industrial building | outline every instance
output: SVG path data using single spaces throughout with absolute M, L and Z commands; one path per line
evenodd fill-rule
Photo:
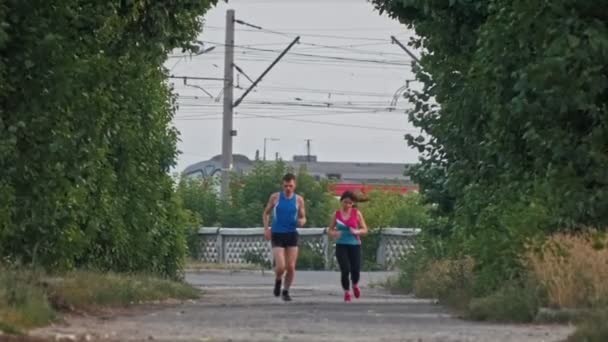
M 296 156 L 290 161 L 284 161 L 288 166 L 296 170 L 304 166 L 309 173 L 318 180 L 328 179 L 333 181 L 332 189 L 338 197 L 345 190 L 358 190 L 366 192 L 372 189 L 381 189 L 403 193 L 410 191 L 417 191 L 417 187 L 407 174 L 411 164 L 362 162 L 332 162 L 318 161 L 317 157 L 313 155 Z M 219 176 L 221 169 L 221 156 L 218 155 L 206 161 L 199 162 L 187 167 L 182 174 L 187 176 L 205 178 Z M 252 160 L 245 156 L 237 154 L 233 156 L 233 170 L 238 173 L 245 173 L 254 167 L 256 160 Z

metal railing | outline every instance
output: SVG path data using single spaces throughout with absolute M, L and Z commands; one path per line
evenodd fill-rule
M 257 227 L 255 228 L 201 228 L 199 232 L 201 248 L 200 257 L 201 261 L 210 263 L 239 264 L 249 263 L 252 255 L 268 263 L 272 263 L 271 243 L 264 239 L 263 228 Z M 376 254 L 377 263 L 385 268 L 391 268 L 408 250 L 412 248 L 415 237 L 419 230 L 415 228 L 385 228 L 380 230 L 380 240 Z M 333 244 L 326 233 L 326 228 L 303 228 L 298 230 L 300 237 L 300 246 L 305 246 L 311 249 L 317 254 L 323 256 L 325 268 L 329 268 L 334 265 Z

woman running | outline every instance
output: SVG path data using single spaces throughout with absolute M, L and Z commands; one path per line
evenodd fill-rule
M 362 295 L 358 284 L 360 279 L 361 257 L 361 236 L 367 234 L 368 229 L 362 214 L 358 209 L 353 208 L 356 198 L 353 192 L 347 191 L 342 194 L 340 199 L 341 207 L 334 215 L 328 231 L 329 235 L 336 239 L 336 257 L 338 261 L 341 273 L 341 281 L 344 292 L 344 302 L 351 302 L 350 283 L 352 281 L 353 294 L 357 299 Z

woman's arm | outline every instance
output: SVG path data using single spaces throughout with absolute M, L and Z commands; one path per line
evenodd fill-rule
M 368 228 L 362 213 L 360 212 L 362 211 L 357 211 L 358 218 L 359 224 L 359 228 L 356 232 L 357 235 L 366 235 L 368 232 Z
M 328 230 L 327 232 L 330 237 L 335 238 L 339 238 L 339 233 L 336 228 L 336 219 L 335 215 L 333 215 L 329 225 Z

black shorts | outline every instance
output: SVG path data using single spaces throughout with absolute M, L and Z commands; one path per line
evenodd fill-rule
M 299 236 L 297 232 L 291 233 L 271 233 L 271 239 L 272 247 L 274 248 L 276 247 L 283 248 L 298 247 L 298 238 Z

